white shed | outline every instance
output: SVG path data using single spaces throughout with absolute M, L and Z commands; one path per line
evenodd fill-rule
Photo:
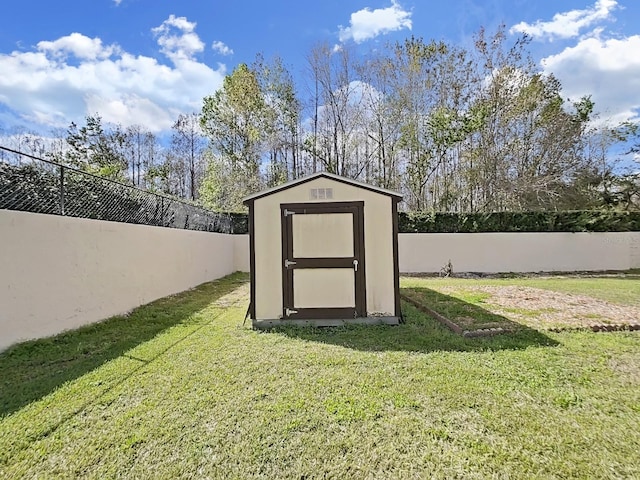
M 377 323 L 398 324 L 401 318 L 399 290 L 397 204 L 403 198 L 397 193 L 328 173 L 320 172 L 244 198 L 249 210 L 251 292 L 250 297 L 250 315 L 254 327 L 266 327 L 285 324 L 328 326 L 349 323 Z

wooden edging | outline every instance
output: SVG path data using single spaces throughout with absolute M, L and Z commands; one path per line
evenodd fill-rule
M 457 324 L 434 310 L 415 300 L 402 293 L 400 295 L 401 299 L 411 304 L 423 312 L 440 322 L 454 332 L 465 337 L 482 337 L 491 336 L 508 332 L 508 330 L 501 328 L 480 329 L 474 330 L 465 330 Z

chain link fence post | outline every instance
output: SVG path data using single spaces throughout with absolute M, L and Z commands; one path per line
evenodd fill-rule
M 60 215 L 65 215 L 65 205 L 64 182 L 64 171 L 65 167 L 61 165 L 59 168 L 60 168 L 59 184 L 59 197 Z
M 165 217 L 164 206 L 164 201 L 163 197 L 160 197 L 160 223 L 163 228 L 165 226 L 165 222 L 164 215 Z

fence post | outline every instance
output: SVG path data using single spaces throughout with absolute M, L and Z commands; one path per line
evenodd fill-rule
M 60 173 L 59 196 L 60 215 L 65 215 L 65 208 L 64 185 L 64 166 L 60 166 Z

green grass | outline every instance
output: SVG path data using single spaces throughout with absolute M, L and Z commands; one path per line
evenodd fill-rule
M 450 286 L 463 288 L 478 285 L 488 285 L 503 286 L 510 285 L 537 288 L 571 294 L 585 295 L 614 303 L 625 305 L 640 306 L 640 274 L 633 270 L 624 275 L 617 276 L 597 275 L 588 277 L 572 276 L 552 276 L 546 277 L 528 276 L 515 276 L 511 278 L 483 278 L 477 279 L 425 277 L 427 278 L 403 277 L 400 286 L 409 287 L 424 287 L 428 288 Z
M 527 327 L 510 320 L 504 316 L 494 313 L 484 308 L 486 302 L 492 295 L 482 292 L 477 292 L 458 290 L 448 294 L 444 294 L 429 288 L 414 288 L 402 288 L 401 293 L 438 313 L 465 330 L 474 330 L 500 327 L 513 331 L 522 329 Z
M 545 334 L 530 330 L 484 339 L 467 339 L 453 334 L 408 305 L 402 306 L 408 322 L 398 327 L 351 327 L 328 329 L 285 329 L 264 333 L 242 327 L 247 298 L 231 293 L 245 277 L 236 275 L 140 308 L 126 318 L 118 318 L 55 338 L 22 344 L 0 354 L 0 478 L 448 478 L 639 478 L 640 466 L 640 334 L 627 332 L 600 334 L 584 332 Z

